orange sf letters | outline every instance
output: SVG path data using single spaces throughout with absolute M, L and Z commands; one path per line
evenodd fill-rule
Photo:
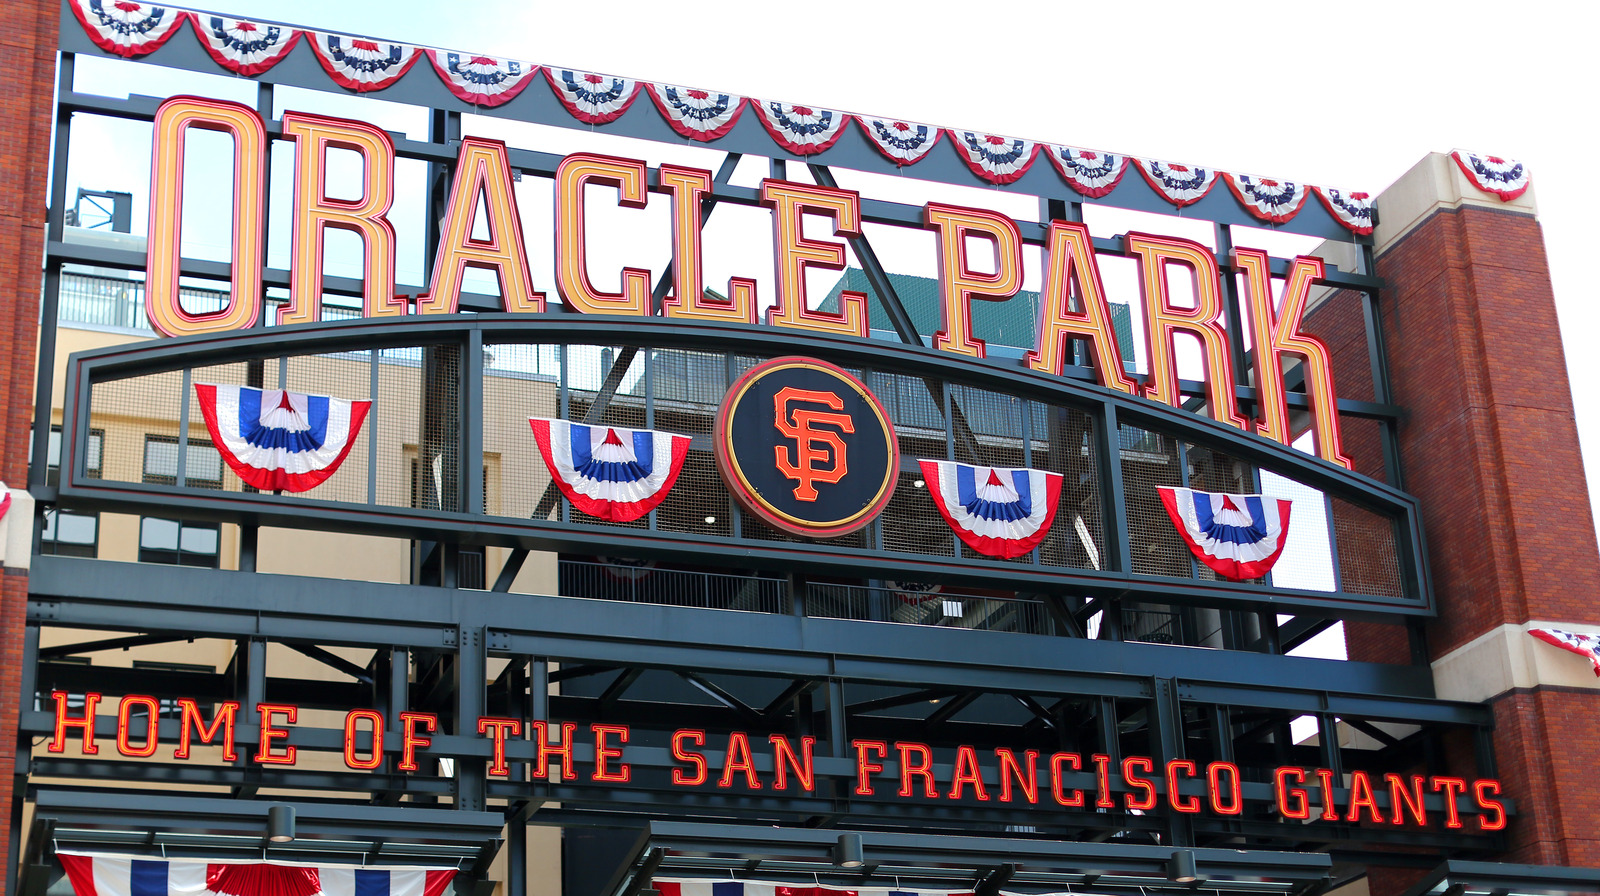
M 774 397 L 775 414 L 774 425 L 786 437 L 795 441 L 795 459 L 791 462 L 788 450 L 782 444 L 774 447 L 776 467 L 784 476 L 798 482 L 793 494 L 798 501 L 815 502 L 818 496 L 814 483 L 837 484 L 847 473 L 846 446 L 838 434 L 832 431 L 813 429 L 814 424 L 834 426 L 845 433 L 854 433 L 853 418 L 847 414 L 800 408 L 790 409 L 789 404 L 797 402 L 823 405 L 837 412 L 843 408 L 843 400 L 833 392 L 806 390 L 784 387 Z M 819 468 L 818 463 L 831 463 L 828 468 Z

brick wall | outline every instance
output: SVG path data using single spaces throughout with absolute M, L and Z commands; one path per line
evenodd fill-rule
M 1439 616 L 1428 624 L 1428 651 L 1435 659 L 1502 624 L 1549 618 L 1600 627 L 1600 564 L 1540 226 L 1530 215 L 1467 206 L 1436 212 L 1383 250 L 1376 268 L 1387 284 L 1381 304 L 1395 402 L 1407 412 L 1398 431 L 1406 489 L 1420 499 Z M 1600 848 L 1592 822 L 1600 806 L 1593 770 L 1600 766 L 1600 742 L 1586 735 L 1600 711 L 1600 692 L 1543 687 L 1507 692 L 1494 699 L 1496 760 L 1506 793 L 1517 805 L 1503 861 L 1600 866 Z M 1404 631 L 1394 626 L 1350 625 L 1346 630 L 1353 658 L 1405 662 Z M 1322 325 L 1337 335 L 1353 322 L 1331 307 Z M 1405 879 L 1373 871 L 1374 894 Z M 1356 456 L 1363 471 L 1378 460 L 1361 449 Z
M 0 480 L 19 488 L 26 482 L 29 432 L 32 409 L 44 222 L 47 199 L 59 5 L 53 0 L 20 0 L 7 5 L 6 27 L 0 29 L 0 97 Z M 0 825 L 0 848 L 6 856 L 11 849 L 9 823 L 14 788 L 14 768 L 21 653 L 28 578 L 8 568 L 0 579 L 0 696 L 0 807 L 7 821 Z M 4 891 L 10 892 L 15 883 L 8 879 Z M 28 525 L 31 521 L 16 520 L 12 525 Z

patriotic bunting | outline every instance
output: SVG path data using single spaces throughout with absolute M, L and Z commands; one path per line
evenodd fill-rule
M 418 47 L 330 33 L 312 31 L 307 32 L 317 56 L 323 67 L 334 81 L 345 88 L 361 92 L 381 90 L 393 84 L 406 73 L 415 62 L 421 51 Z
M 885 583 L 896 598 L 904 604 L 918 605 L 943 593 L 942 585 L 936 584 L 894 581 L 890 581 Z
M 721 879 L 669 879 L 655 878 L 650 885 L 663 896 L 974 896 L 970 891 L 919 890 L 905 889 L 898 886 L 883 887 L 851 886 L 848 890 L 816 886 L 794 885 L 779 883 Z
M 446 51 L 427 49 L 426 53 L 447 89 L 459 99 L 478 106 L 491 107 L 500 106 L 516 97 L 538 71 L 538 66 L 518 61 Z
M 939 140 L 942 132 L 939 128 L 902 120 L 857 116 L 857 122 L 875 147 L 892 161 L 901 166 L 914 164 L 925 156 Z
M 641 82 L 594 73 L 565 69 L 546 69 L 547 79 L 559 101 L 577 119 L 589 124 L 604 124 L 616 120 L 629 108 L 638 95 Z
M 1589 659 L 1596 676 L 1600 678 L 1600 635 L 1588 633 L 1577 633 L 1555 629 L 1536 629 L 1528 630 L 1530 635 L 1540 640 Z
M 918 462 L 937 509 L 961 540 L 977 553 L 1008 560 L 1028 553 L 1046 537 L 1056 512 L 1062 478 L 1058 473 L 1022 468 L 1001 468 L 925 459 Z
M 776 101 L 751 101 L 733 94 L 632 80 L 573 69 L 545 69 L 551 91 L 574 118 L 591 126 L 617 122 L 645 89 L 676 133 L 694 141 L 712 142 L 730 132 L 749 101 L 773 142 L 795 155 L 813 155 L 831 149 L 853 117 L 869 140 L 894 165 L 916 165 L 947 132 L 968 168 L 989 184 L 1012 184 L 1026 174 L 1041 146 L 1071 188 L 1088 198 L 1104 198 L 1121 183 L 1131 157 L 970 131 L 942 130 L 936 126 Z M 450 93 L 475 106 L 494 107 L 516 99 L 542 67 L 518 61 L 308 30 L 124 0 L 68 0 L 73 12 L 95 45 L 121 57 L 155 52 L 189 18 L 204 49 L 223 68 L 247 77 L 261 74 L 286 59 L 304 34 L 333 82 L 355 91 L 383 90 L 401 79 L 424 52 Z M 1373 233 L 1373 206 L 1367 195 L 1222 172 L 1237 200 L 1255 217 L 1279 225 L 1294 217 L 1312 191 L 1342 225 L 1355 234 Z M 1151 188 L 1180 208 L 1202 200 L 1218 178 L 1218 171 L 1145 158 L 1132 158 Z M 1528 190 L 1528 174 L 1519 161 L 1455 151 L 1450 155 L 1478 188 L 1509 201 Z
M 764 127 L 778 144 L 793 153 L 800 155 L 816 154 L 827 150 L 838 140 L 850 118 L 847 114 L 831 110 L 772 101 L 752 100 L 752 105 Z
M 1126 172 L 1127 156 L 1086 150 L 1060 145 L 1047 145 L 1046 152 L 1054 166 L 1071 187 L 1088 198 L 1101 198 L 1113 191 Z
M 253 78 L 287 58 L 303 35 L 310 41 L 321 65 L 338 85 L 361 92 L 382 90 L 397 82 L 424 52 L 450 93 L 475 106 L 497 107 L 517 97 L 542 67 L 525 62 L 300 29 L 126 0 L 67 0 L 91 40 L 107 52 L 129 58 L 155 52 L 187 18 L 207 53 L 226 70 Z M 762 126 L 782 149 L 798 155 L 814 155 L 833 147 L 853 117 L 874 147 L 897 166 L 919 163 L 947 132 L 967 165 L 980 178 L 995 185 L 1013 184 L 1027 172 L 1042 145 L 1033 141 L 767 100 L 750 100 L 731 94 L 633 80 L 578 70 L 545 68 L 545 77 L 559 101 L 579 121 L 596 126 L 618 120 L 645 89 L 674 131 L 691 140 L 710 142 L 732 131 L 747 102 L 754 105 Z M 1107 196 L 1120 184 L 1131 158 L 1151 187 L 1180 209 L 1206 197 L 1221 172 L 1234 195 L 1256 219 L 1278 224 L 1291 220 L 1313 191 L 1342 226 L 1359 235 L 1372 234 L 1375 215 L 1370 196 L 1054 144 L 1042 144 L 1054 167 L 1075 191 L 1093 200 Z M 1526 192 L 1530 180 L 1521 162 L 1457 151 L 1451 156 L 1477 188 L 1509 201 Z
M 582 512 L 612 522 L 626 522 L 642 517 L 662 502 L 681 471 L 691 442 L 691 437 L 665 432 L 579 424 L 559 419 L 529 418 L 542 458 L 561 492 Z
M 9 510 L 12 503 L 12 499 L 9 488 L 4 482 L 0 482 L 0 520 L 3 520 Z
M 1231 191 L 1253 216 L 1261 220 L 1277 224 L 1285 223 L 1297 214 L 1307 199 L 1308 191 L 1304 185 L 1246 175 L 1236 175 L 1224 172 L 1224 177 Z
M 621 582 L 638 582 L 650 577 L 656 572 L 657 565 L 655 561 L 612 557 L 597 557 L 596 561 L 601 565 L 603 573 L 609 578 Z
M 137 858 L 130 856 L 57 853 L 76 896 L 441 896 L 457 874 L 454 868 L 347 866 L 300 866 L 258 861 L 242 861 L 225 863 Z
M 91 40 L 102 49 L 110 53 L 130 58 L 151 53 L 171 38 L 185 18 L 184 12 L 173 7 L 118 0 L 70 0 L 70 6 Z
M 1134 162 L 1151 187 L 1176 206 L 1181 208 L 1197 202 L 1207 194 L 1215 183 L 1217 174 L 1215 170 L 1181 165 L 1157 160 L 1135 158 Z
M 1450 154 L 1456 163 L 1478 189 L 1497 196 L 1504 201 L 1510 201 L 1525 193 L 1529 185 L 1529 177 L 1523 163 L 1494 156 L 1484 156 L 1457 150 Z
M 678 86 L 647 83 L 646 88 L 671 127 L 679 134 L 689 139 L 706 142 L 722 137 L 734 127 L 745 105 L 745 98 L 728 94 Z
M 1314 191 L 1333 216 L 1346 228 L 1359 235 L 1367 235 L 1373 232 L 1375 224 L 1375 207 L 1369 194 L 1364 192 L 1346 192 L 1331 188 L 1313 187 Z
M 997 185 L 1013 183 L 1023 176 L 1034 160 L 1038 146 L 1031 141 L 975 132 L 949 130 L 950 137 L 969 167 L 981 178 Z
M 266 72 L 287 56 L 300 40 L 301 32 L 292 28 L 194 12 L 189 12 L 191 23 L 204 48 L 219 65 L 239 75 L 250 77 Z
M 1255 495 L 1213 493 L 1187 488 L 1158 487 L 1162 503 L 1175 527 L 1196 558 L 1223 578 L 1232 581 L 1261 578 L 1274 566 L 1286 545 L 1292 501 Z
M 351 450 L 371 406 L 371 401 L 351 401 L 331 397 L 229 385 L 195 384 L 196 395 L 212 441 L 229 467 L 247 484 L 264 491 L 304 492 L 318 485 L 335 473 Z

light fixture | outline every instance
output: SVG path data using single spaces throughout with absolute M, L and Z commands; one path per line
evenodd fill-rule
M 865 865 L 863 843 L 861 833 L 847 832 L 839 834 L 834 850 L 835 863 L 843 868 L 859 868 Z
M 925 488 L 925 480 L 921 479 L 918 479 L 913 482 L 913 486 L 917 488 Z
M 716 521 L 716 517 L 713 515 L 709 515 L 704 518 L 704 522 L 707 524 L 714 524 Z
M 271 842 L 282 843 L 294 840 L 296 835 L 295 830 L 296 826 L 295 811 L 291 805 L 276 804 L 269 807 L 268 812 L 268 838 Z
M 1167 877 L 1172 881 L 1178 883 L 1194 883 L 1198 878 L 1195 854 L 1189 850 L 1178 850 L 1173 852 L 1167 867 Z

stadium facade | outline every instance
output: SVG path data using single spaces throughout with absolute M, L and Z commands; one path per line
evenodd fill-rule
M 777 889 L 917 893 L 1514 894 L 1600 891 L 1594 717 L 1600 685 L 1583 657 L 1600 567 L 1534 196 L 1518 164 L 1474 154 L 1429 155 L 1379 197 L 1237 173 L 139 3 L 25 0 L 10 11 L 0 168 L 5 394 L 0 720 L 8 896 L 343 893 L 729 896 Z M 102 164 L 108 140 L 140 175 L 132 185 Z M 1307 643 L 1343 632 L 1345 658 L 1307 654 Z

